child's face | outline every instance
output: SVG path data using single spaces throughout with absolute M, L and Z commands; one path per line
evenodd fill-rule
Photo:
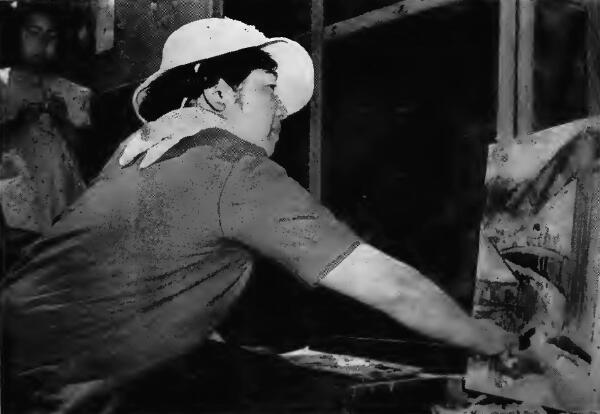
M 49 16 L 43 13 L 34 12 L 27 17 L 20 32 L 21 50 L 21 57 L 22 63 L 33 67 L 42 68 L 54 62 L 57 58 L 58 32 L 54 20 Z

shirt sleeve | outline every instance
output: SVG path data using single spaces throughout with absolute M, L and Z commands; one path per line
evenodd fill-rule
M 241 242 L 251 249 L 277 261 L 298 277 L 312 286 L 317 284 L 360 244 L 360 240 L 354 232 L 337 220 L 329 210 L 314 200 L 306 190 L 286 174 L 285 170 L 268 158 L 246 156 L 235 165 L 224 186 L 219 205 L 220 224 L 225 237 Z

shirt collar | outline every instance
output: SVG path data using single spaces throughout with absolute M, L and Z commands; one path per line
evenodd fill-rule
M 131 164 L 140 154 L 145 153 L 139 167 L 141 169 L 148 167 L 157 161 L 164 154 L 184 138 L 194 135 L 205 129 L 216 128 L 235 134 L 223 118 L 214 113 L 198 107 L 190 107 L 174 110 L 147 124 L 130 136 L 125 142 L 123 151 L 119 159 L 119 163 L 122 167 Z

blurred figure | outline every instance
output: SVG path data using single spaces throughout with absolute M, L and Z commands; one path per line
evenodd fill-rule
M 2 256 L 8 257 L 4 270 L 18 259 L 20 250 L 31 241 L 48 230 L 55 218 L 73 201 L 81 194 L 85 187 L 73 150 L 81 136 L 81 130 L 90 124 L 89 108 L 90 90 L 57 75 L 64 39 L 63 35 L 65 11 L 54 6 L 39 4 L 19 6 L 17 14 L 16 52 L 11 66 L 0 70 L 0 126 L 2 133 L 0 172 L 0 204 L 2 208 L 4 246 L 11 250 Z
M 19 35 L 21 52 L 21 64 L 34 70 L 38 69 L 43 71 L 55 63 L 58 55 L 58 31 L 56 17 L 43 10 L 34 10 L 27 14 L 20 29 Z

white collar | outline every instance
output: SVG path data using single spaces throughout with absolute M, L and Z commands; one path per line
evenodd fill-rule
M 140 129 L 127 138 L 123 152 L 119 159 L 119 165 L 124 166 L 129 164 L 139 155 L 146 152 L 138 168 L 143 169 L 153 164 L 168 150 L 184 138 L 209 128 L 220 128 L 236 135 L 232 129 L 223 118 L 215 113 L 199 107 L 187 107 L 172 111 L 151 122 L 147 123 Z

